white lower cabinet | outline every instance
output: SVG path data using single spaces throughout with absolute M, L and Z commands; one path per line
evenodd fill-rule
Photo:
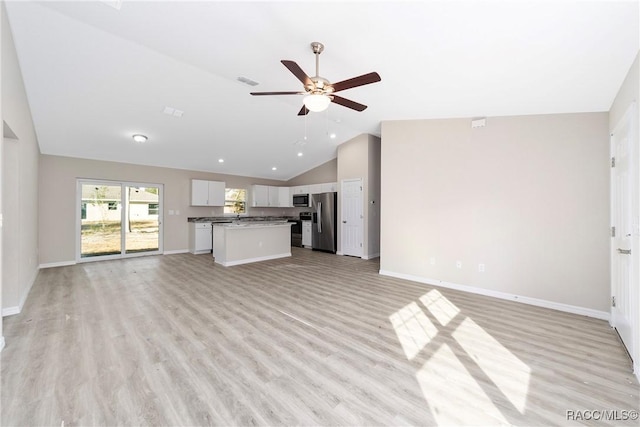
M 210 253 L 212 249 L 212 224 L 208 222 L 204 223 L 189 222 L 189 252 L 193 254 L 201 254 Z
M 303 247 L 311 247 L 312 245 L 312 221 L 302 221 L 302 243 Z

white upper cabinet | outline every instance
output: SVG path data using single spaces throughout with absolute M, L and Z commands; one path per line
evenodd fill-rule
M 321 192 L 325 193 L 326 192 L 336 192 L 337 190 L 337 183 L 335 182 L 330 182 L 332 183 L 327 183 L 321 184 Z
M 269 202 L 268 206 L 271 207 L 279 207 L 280 205 L 279 191 L 279 187 L 269 186 L 268 189 Z
M 290 187 L 281 187 L 261 185 L 252 185 L 252 207 L 292 207 L 292 202 L 290 198 Z
M 281 207 L 292 207 L 292 199 L 290 193 L 290 188 L 288 187 L 278 187 L 278 191 L 279 197 L 278 206 Z
M 291 195 L 308 194 L 309 194 L 309 186 L 305 185 L 301 186 L 297 186 L 291 187 Z
M 252 185 L 252 207 L 270 207 L 269 203 L 270 199 L 269 194 L 269 186 L 263 185 Z
M 200 180 L 193 179 L 191 182 L 191 206 L 224 206 L 225 202 L 225 182 Z
M 322 184 L 311 184 L 313 185 L 309 185 L 309 194 L 318 194 L 323 192 L 322 189 Z

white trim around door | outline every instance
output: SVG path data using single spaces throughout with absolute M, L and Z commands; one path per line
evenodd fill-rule
M 122 181 L 84 179 L 77 179 L 76 204 L 76 262 L 84 262 L 163 254 L 163 184 Z M 91 215 L 97 215 L 96 222 L 113 226 L 114 231 L 97 237 L 103 239 L 106 247 L 109 239 L 109 249 L 105 249 L 103 253 L 89 254 L 83 254 L 83 220 L 88 220 Z M 83 201 L 83 186 L 95 186 L 95 203 Z M 147 219 L 151 224 L 148 230 L 132 230 L 133 219 Z M 138 235 L 140 239 L 148 241 L 148 247 L 137 247 L 138 243 L 133 240 L 134 233 Z M 134 201 L 141 202 L 137 207 Z

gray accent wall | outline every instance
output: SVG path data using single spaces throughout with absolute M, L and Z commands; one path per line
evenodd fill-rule
M 337 252 L 342 254 L 341 230 L 342 218 L 340 197 L 342 180 L 361 178 L 363 187 L 363 259 L 379 257 L 380 251 L 380 229 L 381 225 L 380 218 L 380 155 L 381 143 L 379 137 L 368 134 L 362 134 L 338 146 L 337 171 L 338 195 L 338 239 Z
M 286 182 L 286 186 L 293 186 L 313 184 L 317 184 L 335 182 L 337 178 L 337 158 L 335 158 L 293 178 Z
M 487 118 L 485 127 L 471 129 L 471 118 L 435 120 L 387 121 L 382 123 L 382 190 L 381 271 L 415 277 L 433 284 L 443 283 L 467 286 L 482 290 L 516 295 L 605 312 L 609 311 L 609 118 L 606 112 L 591 113 L 496 117 Z M 479 264 L 484 264 L 485 272 L 479 272 Z

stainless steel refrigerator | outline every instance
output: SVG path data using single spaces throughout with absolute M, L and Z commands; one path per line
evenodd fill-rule
M 313 194 L 312 197 L 313 216 L 312 231 L 312 246 L 313 250 L 325 251 L 327 252 L 336 253 L 337 245 L 337 192 L 327 192 L 329 193 Z

